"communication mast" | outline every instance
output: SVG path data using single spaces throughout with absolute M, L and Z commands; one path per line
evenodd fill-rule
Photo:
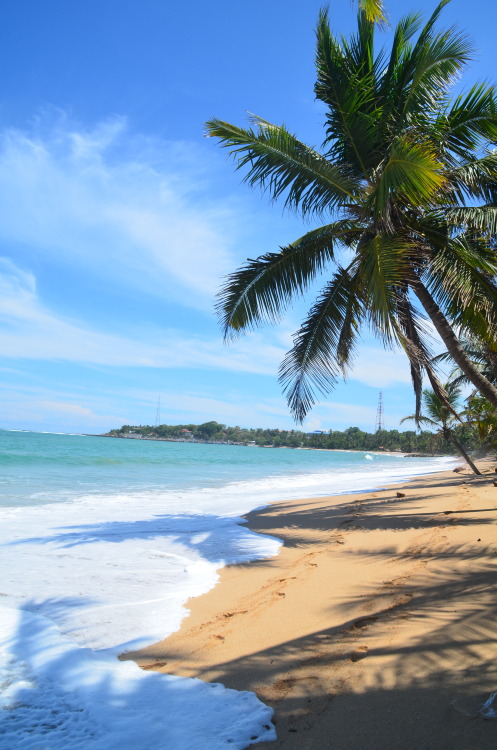
M 159 394 L 158 401 L 156 415 L 155 423 L 155 427 L 159 426 L 161 423 L 160 403 L 160 396 Z
M 384 430 L 384 424 L 383 403 L 383 399 L 382 392 L 380 392 L 379 397 L 377 411 L 375 426 L 375 432 Z

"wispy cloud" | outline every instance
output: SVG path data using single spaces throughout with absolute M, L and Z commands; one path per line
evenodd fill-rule
M 62 116 L 48 129 L 41 124 L 34 131 L 5 130 L 0 133 L 0 242 L 6 247 L 19 244 L 62 264 L 78 267 L 105 278 L 111 283 L 182 301 L 193 307 L 212 306 L 212 295 L 219 285 L 219 279 L 232 265 L 230 251 L 240 216 L 224 202 L 210 200 L 205 180 L 206 154 L 200 147 L 135 137 L 128 130 L 125 118 L 114 118 L 88 131 L 75 127 Z
M 266 342 L 261 335 L 251 334 L 234 345 L 227 351 L 220 338 L 197 335 L 186 335 L 184 331 L 170 328 L 151 331 L 146 327 L 138 338 L 128 338 L 99 331 L 80 322 L 67 320 L 54 314 L 37 296 L 35 277 L 30 272 L 20 269 L 9 260 L 0 258 L 0 350 L 4 357 L 40 360 L 60 360 L 122 367 L 189 368 L 221 368 L 227 371 L 239 371 L 274 375 L 284 350 L 277 345 Z
M 76 401 L 81 401 L 81 395 L 53 393 L 52 398 L 47 400 L 38 397 L 28 389 L 17 389 L 11 386 L 0 397 L 2 420 L 1 426 L 9 428 L 37 429 L 42 430 L 46 429 L 69 432 L 84 432 L 99 433 L 104 432 L 115 426 L 120 426 L 126 422 L 125 417 L 117 411 L 113 412 L 109 409 L 103 408 L 101 412 L 94 406 L 83 406 Z
M 404 352 L 400 350 L 394 351 L 386 351 L 378 347 L 364 345 L 358 349 L 358 353 L 348 377 L 349 378 L 373 387 L 384 388 L 400 383 L 411 384 L 411 379 L 408 361 Z
M 0 386 L 0 408 L 2 415 L 2 426 L 23 427 L 35 429 L 54 429 L 63 431 L 102 432 L 121 425 L 153 423 L 157 405 L 156 394 L 135 388 L 121 388 L 118 393 L 103 389 L 95 394 L 89 389 L 80 389 L 71 386 L 55 389 L 48 386 L 17 386 L 4 381 Z M 162 412 L 161 421 L 168 424 L 189 423 L 200 423 L 214 419 L 229 425 L 291 429 L 301 429 L 306 432 L 317 429 L 342 429 L 353 425 L 372 431 L 376 414 L 375 407 L 337 401 L 322 402 L 316 408 L 302 428 L 293 423 L 283 397 L 260 397 L 247 398 L 246 394 L 232 390 L 218 396 L 209 388 L 189 390 L 179 387 L 171 390 L 163 389 L 161 393 Z M 398 427 L 398 420 L 406 414 L 393 413 L 391 406 L 388 411 L 388 427 Z

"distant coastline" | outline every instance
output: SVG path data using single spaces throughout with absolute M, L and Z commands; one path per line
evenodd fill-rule
M 99 437 L 119 438 L 129 440 L 150 440 L 160 442 L 185 443 L 195 443 L 213 445 L 234 445 L 253 448 L 289 448 L 299 450 L 346 451 L 394 455 L 399 456 L 427 457 L 449 455 L 453 453 L 452 446 L 445 441 L 442 436 L 429 431 L 417 432 L 410 430 L 403 432 L 396 430 L 379 430 L 374 433 L 366 432 L 357 427 L 350 427 L 345 430 L 316 430 L 312 432 L 304 432 L 300 430 L 283 430 L 276 428 L 258 428 L 230 427 L 213 420 L 199 425 L 194 424 L 166 425 L 124 425 L 118 429 L 110 430 Z
M 297 446 L 251 445 L 249 443 L 193 439 L 169 438 L 150 437 L 138 436 L 134 438 L 129 436 L 121 435 L 102 434 L 91 436 L 124 439 L 134 439 L 163 442 L 185 443 L 194 444 L 202 444 L 225 445 L 245 447 L 256 447 L 266 449 L 280 449 L 303 450 L 355 453 L 360 452 L 375 455 L 392 455 L 402 457 L 427 457 L 432 458 L 434 454 L 428 453 L 407 453 L 400 451 L 387 451 L 360 449 L 336 448 L 325 448 Z M 437 456 L 448 455 L 450 454 L 436 454 Z

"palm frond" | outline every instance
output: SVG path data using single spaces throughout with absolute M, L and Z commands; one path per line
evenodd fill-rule
M 376 79 L 381 60 L 374 60 L 373 41 L 373 26 L 360 19 L 358 35 L 349 45 L 346 40 L 337 40 L 330 30 L 326 11 L 322 11 L 319 18 L 317 30 L 316 59 L 317 78 L 315 86 L 315 96 L 327 105 L 326 126 L 326 138 L 323 145 L 328 149 L 327 155 L 338 163 L 347 164 L 354 168 L 354 174 L 366 179 L 369 170 L 377 161 L 375 150 L 378 135 L 375 128 L 377 119 L 375 103 Z
M 397 25 L 395 29 L 391 50 L 388 66 L 384 72 L 382 78 L 382 93 L 385 99 L 391 90 L 393 81 L 395 77 L 397 68 L 400 62 L 412 49 L 409 43 L 410 39 L 416 34 L 420 27 L 421 23 L 421 15 L 418 13 L 410 13 L 402 18 Z
M 445 6 L 448 5 L 451 0 L 441 0 L 435 8 L 432 14 L 423 28 L 420 34 L 415 48 L 414 49 L 414 55 L 420 54 L 423 48 L 432 35 L 433 30 Z
M 440 146 L 453 152 L 464 159 L 480 147 L 481 143 L 497 141 L 497 107 L 495 91 L 494 87 L 482 83 L 474 85 L 466 94 L 459 95 L 447 110 L 441 112 L 434 122 L 433 129 L 435 137 L 439 140 Z
M 496 351 L 481 341 L 463 334 L 460 338 L 460 344 L 464 352 L 472 363 L 473 367 L 483 374 L 491 383 L 497 383 L 497 356 Z M 457 387 L 471 384 L 467 376 L 460 368 L 456 366 L 452 370 L 449 376 L 449 383 Z M 453 360 L 448 351 L 439 354 L 433 358 L 433 362 L 438 363 L 440 362 L 453 364 Z
M 411 421 L 415 422 L 418 427 L 422 424 L 427 426 L 439 428 L 439 424 L 435 421 L 426 416 L 421 414 L 419 415 L 413 414 L 415 415 L 410 415 L 405 417 L 400 420 L 401 425 L 407 421 Z
M 421 31 L 417 41 L 412 50 L 406 50 L 396 75 L 397 83 L 392 90 L 391 101 L 395 108 L 393 112 L 399 128 L 411 125 L 414 118 L 427 119 L 428 114 L 446 100 L 448 91 L 455 78 L 471 58 L 474 50 L 473 44 L 466 35 L 458 32 L 453 28 L 434 34 L 434 26 L 447 2 L 443 1 L 437 7 L 426 25 Z
M 421 404 L 423 380 L 423 371 L 429 368 L 429 364 L 433 359 L 427 339 L 428 335 L 424 322 L 419 317 L 409 298 L 407 291 L 398 295 L 397 303 L 399 327 L 403 335 L 400 342 L 408 358 L 410 365 L 411 377 L 415 398 L 415 413 L 418 417 L 421 412 Z
M 350 241 L 354 231 L 358 231 L 355 224 L 345 219 L 319 228 L 308 233 L 277 253 L 267 253 L 254 260 L 250 259 L 238 270 L 228 275 L 218 296 L 216 307 L 224 332 L 225 338 L 229 338 L 244 330 L 261 324 L 278 321 L 291 299 L 304 293 L 312 281 L 333 261 L 335 244 L 345 237 Z
M 448 311 L 452 318 L 463 316 L 465 311 L 470 311 L 470 318 L 478 312 L 484 316 L 486 326 L 494 327 L 497 322 L 497 287 L 492 279 L 497 273 L 497 254 L 482 242 L 461 235 L 453 238 L 448 238 L 444 244 L 434 250 L 431 263 L 425 274 L 426 282 L 432 294 L 442 308 Z
M 488 152 L 480 158 L 467 161 L 456 166 L 447 172 L 447 185 L 449 190 L 457 194 L 460 201 L 463 205 L 466 201 L 466 196 L 473 198 L 479 199 L 485 202 L 491 201 L 496 197 L 497 167 L 497 150 L 493 150 Z
M 343 327 L 347 326 L 347 349 L 349 357 L 355 340 L 354 332 L 360 323 L 362 314 L 361 297 L 357 281 L 346 269 L 340 268 L 318 298 L 301 327 L 294 336 L 294 346 L 286 355 L 280 367 L 279 378 L 292 413 L 297 422 L 302 423 L 306 415 L 315 403 L 315 392 L 327 393 L 334 386 L 344 364 L 338 353 Z M 350 327 L 349 316 L 352 305 L 354 312 L 354 327 Z
M 452 383 L 448 383 L 442 386 L 445 394 L 445 400 L 447 403 L 440 399 L 436 392 L 428 389 L 424 390 L 424 404 L 430 418 L 442 425 L 446 426 L 453 422 L 455 414 L 459 418 L 456 409 L 458 401 L 460 397 L 460 389 Z
M 332 164 L 318 152 L 299 141 L 282 126 L 273 125 L 259 118 L 254 118 L 259 130 L 239 128 L 226 122 L 214 119 L 206 123 L 208 136 L 219 138 L 221 146 L 229 149 L 236 162 L 237 169 L 248 168 L 244 180 L 252 186 L 258 185 L 275 200 L 286 193 L 285 206 L 298 211 L 303 215 L 314 214 L 320 215 L 325 211 L 331 211 L 346 202 L 354 202 L 359 188 L 357 181 Z
M 382 234 L 376 234 L 375 236 L 362 242 L 359 247 L 361 273 L 363 281 L 363 293 L 368 309 L 370 319 L 381 334 L 382 339 L 386 345 L 391 345 L 398 340 L 399 327 L 397 318 L 398 310 L 398 290 L 404 281 L 407 269 L 405 258 L 410 246 L 403 238 Z
M 455 208 L 449 208 L 445 210 L 444 214 L 447 221 L 453 228 L 470 231 L 492 236 L 497 235 L 497 206 L 484 206 L 470 206 Z
M 442 167 L 429 143 L 412 142 L 409 136 L 402 136 L 392 145 L 388 159 L 377 182 L 376 190 L 372 195 L 378 217 L 388 218 L 387 210 L 391 199 L 416 205 L 428 203 L 444 182 Z

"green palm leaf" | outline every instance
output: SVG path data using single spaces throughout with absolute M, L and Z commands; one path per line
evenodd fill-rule
M 278 320 L 293 297 L 304 293 L 310 284 L 326 267 L 334 258 L 334 250 L 336 243 L 346 239 L 349 243 L 355 234 L 360 236 L 360 231 L 353 222 L 342 220 L 319 228 L 308 233 L 287 247 L 281 249 L 279 253 L 268 253 L 254 260 L 248 260 L 246 264 L 228 276 L 219 294 L 217 308 L 226 338 L 265 322 L 274 322 Z
M 474 53 L 474 47 L 467 35 L 450 30 L 436 35 L 427 43 L 420 50 L 416 60 L 416 66 L 405 101 L 403 113 L 405 117 L 411 117 L 415 114 L 422 113 L 423 109 L 436 106 L 446 98 L 448 90 L 455 78 Z
M 390 220 L 387 212 L 391 201 L 396 199 L 406 203 L 415 205 L 429 203 L 444 182 L 442 167 L 429 143 L 422 143 L 412 142 L 409 136 L 403 136 L 392 145 L 388 160 L 385 165 L 378 180 L 376 188 L 372 196 L 375 206 L 377 219 L 383 218 L 388 224 Z
M 356 175 L 364 178 L 377 159 L 374 146 L 377 135 L 376 126 L 378 115 L 375 105 L 376 84 L 375 80 L 381 65 L 381 59 L 374 61 L 373 48 L 373 25 L 364 21 L 365 17 L 360 14 L 358 34 L 348 46 L 345 40 L 338 41 L 331 33 L 326 12 L 321 12 L 317 29 L 316 63 L 317 77 L 315 88 L 316 97 L 327 105 L 326 139 L 324 144 L 329 150 L 327 155 L 336 161 L 353 167 Z
M 457 237 L 447 239 L 445 243 L 434 252 L 427 279 L 428 287 L 440 306 L 451 311 L 454 317 L 466 310 L 474 308 L 486 313 L 486 324 L 492 326 L 497 323 L 497 287 L 492 279 L 497 273 L 497 258 L 492 251 L 488 251 L 485 243 L 470 242 L 466 236 L 462 235 Z
M 360 271 L 363 281 L 362 290 L 373 324 L 381 334 L 382 339 L 388 346 L 398 341 L 399 331 L 398 318 L 398 305 L 399 289 L 403 285 L 406 274 L 406 255 L 410 248 L 407 242 L 401 238 L 393 236 L 378 234 L 371 238 L 362 242 L 359 251 L 360 262 L 356 263 L 356 267 L 360 267 Z
M 416 402 L 415 410 L 416 415 L 420 416 L 423 380 L 423 371 L 431 371 L 432 355 L 427 340 L 428 334 L 423 320 L 420 319 L 410 300 L 406 290 L 404 293 L 399 293 L 397 301 L 398 322 L 401 333 L 400 343 L 406 354 L 410 365 L 411 378 Z
M 492 201 L 497 195 L 496 191 L 497 171 L 497 151 L 492 150 L 480 158 L 471 160 L 460 164 L 447 172 L 448 185 L 450 185 L 450 190 L 457 195 L 461 203 L 465 203 L 465 197 L 475 198 L 487 202 Z
M 351 276 L 346 269 L 340 268 L 324 289 L 299 330 L 294 337 L 294 346 L 286 355 L 280 367 L 279 378 L 287 398 L 290 409 L 296 421 L 301 423 L 315 402 L 315 390 L 325 394 L 336 381 L 345 362 L 338 357 L 338 349 L 345 337 L 347 341 L 347 355 L 350 359 L 355 341 L 355 333 L 363 315 L 360 290 L 357 278 Z
M 213 119 L 206 124 L 208 135 L 218 138 L 222 146 L 230 149 L 230 153 L 236 159 L 237 169 L 247 168 L 247 174 L 244 179 L 252 186 L 258 184 L 275 199 L 286 193 L 285 206 L 300 211 L 302 215 L 313 214 L 321 214 L 325 211 L 331 211 L 347 202 L 353 202 L 360 189 L 357 181 L 332 164 L 316 151 L 299 141 L 283 127 L 276 126 L 256 118 L 258 130 L 239 128 L 219 120 Z
M 439 138 L 441 147 L 452 150 L 456 155 L 467 160 L 475 150 L 479 149 L 480 145 L 489 141 L 493 142 L 497 141 L 497 106 L 494 87 L 489 87 L 484 84 L 476 84 L 464 95 L 458 96 L 449 109 L 440 113 L 436 119 L 434 125 L 435 136 Z
M 497 206 L 472 206 L 470 207 L 461 207 L 445 210 L 445 217 L 448 223 L 454 228 L 461 230 L 468 230 L 489 236 L 497 235 Z

